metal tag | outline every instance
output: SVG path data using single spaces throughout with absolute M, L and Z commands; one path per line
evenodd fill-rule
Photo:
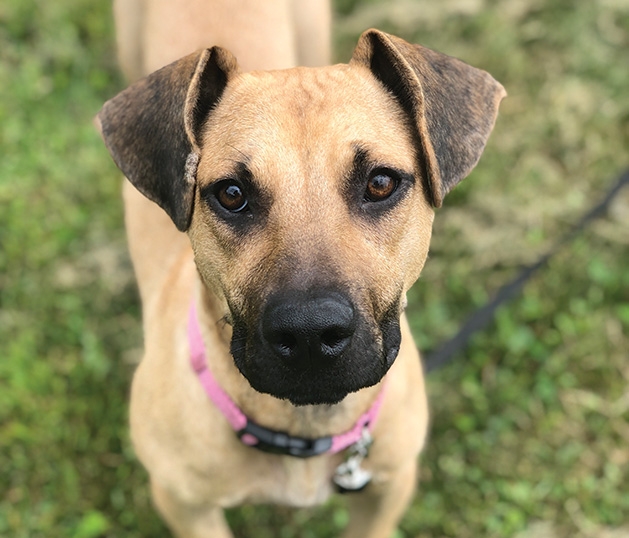
M 362 462 L 368 454 L 369 447 L 372 443 L 372 439 L 368 429 L 364 428 L 361 439 L 349 447 L 347 460 L 336 468 L 333 481 L 340 493 L 358 492 L 365 488 L 372 479 L 372 474 L 360 466 Z

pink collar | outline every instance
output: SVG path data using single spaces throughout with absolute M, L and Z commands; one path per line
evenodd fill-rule
M 208 367 L 205 349 L 201 334 L 195 304 L 192 300 L 189 311 L 188 330 L 191 363 L 207 395 L 225 417 L 243 443 L 264 451 L 304 458 L 326 453 L 335 454 L 361 441 L 365 433 L 372 431 L 382 402 L 383 394 L 382 390 L 367 412 L 360 416 L 352 429 L 342 434 L 314 439 L 305 439 L 265 428 L 248 419 L 240 409 L 219 385 Z

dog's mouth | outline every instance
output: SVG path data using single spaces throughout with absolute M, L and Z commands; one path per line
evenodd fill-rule
M 236 365 L 255 390 L 288 400 L 295 405 L 336 404 L 350 393 L 377 384 L 385 375 L 397 356 L 401 341 L 399 304 L 392 305 L 379 321 L 369 321 L 343 294 L 329 291 L 312 292 L 291 292 L 275 296 L 266 304 L 256 322 L 247 324 L 243 317 L 232 314 L 233 329 L 231 351 Z

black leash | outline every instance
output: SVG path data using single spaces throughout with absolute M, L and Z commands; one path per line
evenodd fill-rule
M 610 203 L 623 187 L 629 183 L 629 168 L 622 173 L 617 181 L 602 200 L 594 206 L 573 225 L 571 229 L 556 242 L 554 246 L 535 263 L 522 269 L 520 273 L 511 281 L 501 287 L 492 300 L 470 315 L 454 337 L 426 356 L 424 360 L 425 371 L 429 372 L 442 367 L 452 361 L 455 355 L 464 349 L 473 334 L 483 329 L 492 321 L 495 311 L 499 306 L 515 297 L 521 290 L 524 284 L 562 248 L 567 244 L 592 221 L 602 215 L 607 209 Z

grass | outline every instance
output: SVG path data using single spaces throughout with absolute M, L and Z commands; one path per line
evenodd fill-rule
M 103 102 L 124 86 L 115 64 L 110 7 L 107 2 L 8 0 L 0 5 L 0 406 L 0 536 L 69 538 L 169 536 L 150 505 L 144 471 L 134 458 L 128 438 L 126 419 L 129 382 L 141 347 L 138 301 L 125 248 L 118 175 L 90 121 Z M 607 214 L 552 260 L 515 301 L 501 308 L 492 327 L 477 335 L 456 362 L 428 378 L 433 425 L 415 502 L 402 523 L 398 537 L 550 537 L 618 538 L 629 535 L 629 285 L 629 192 L 622 192 Z M 475 172 L 451 194 L 437 216 L 430 259 L 410 298 L 409 316 L 421 350 L 432 350 L 522 265 L 535 259 L 595 201 L 629 160 L 629 5 L 623 1 L 580 2 L 531 0 L 366 1 L 338 0 L 335 38 L 338 60 L 346 61 L 360 31 L 371 25 L 462 58 L 491 72 L 510 92 L 487 150 Z M 318 510 L 304 511 L 250 507 L 230 511 L 229 518 L 238 536 L 293 537 L 336 536 L 348 517 L 340 500 Z

